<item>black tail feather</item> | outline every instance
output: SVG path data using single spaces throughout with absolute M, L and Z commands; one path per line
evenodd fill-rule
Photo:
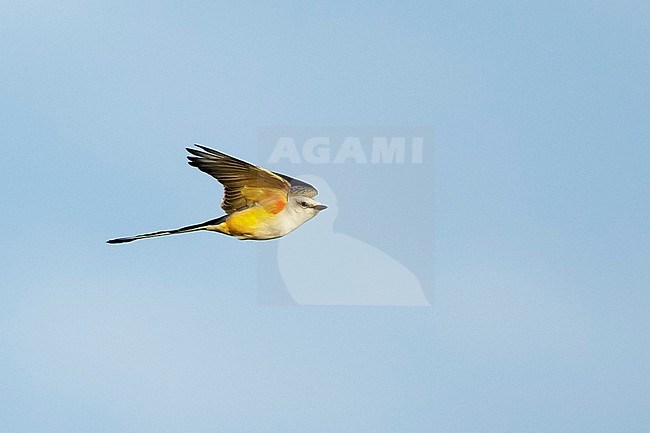
M 107 243 L 112 244 L 126 243 L 141 239 L 176 234 L 205 230 L 210 226 L 218 225 L 226 220 L 227 214 L 221 217 L 201 223 L 183 227 L 178 229 L 166 230 L 138 235 L 129 237 L 119 238 L 108 240 Z

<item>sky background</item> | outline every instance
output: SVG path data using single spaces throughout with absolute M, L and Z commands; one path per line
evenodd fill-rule
M 650 200 L 650 48 L 650 7 L 643 1 L 551 2 L 424 2 L 245 5 L 232 2 L 0 2 L 0 334 L 0 432 L 41 432 L 647 432 L 650 428 Z M 404 208 L 369 209 L 378 245 L 391 227 L 379 225 L 384 211 L 408 225 L 413 212 L 431 214 L 431 224 L 420 229 L 435 240 L 425 250 L 401 252 L 430 260 L 435 289 L 431 308 L 263 306 L 257 300 L 255 245 L 211 234 L 194 234 L 110 247 L 103 242 L 108 238 L 192 223 L 218 215 L 218 185 L 184 163 L 184 147 L 198 141 L 255 162 L 258 128 L 273 126 L 424 126 L 435 130 L 434 184 L 435 197 Z M 340 205 L 357 191 L 336 190 Z

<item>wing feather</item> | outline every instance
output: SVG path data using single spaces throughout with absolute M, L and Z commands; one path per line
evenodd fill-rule
M 244 161 L 207 147 L 196 144 L 201 150 L 187 147 L 187 151 L 193 156 L 188 156 L 189 164 L 210 175 L 219 181 L 224 187 L 224 195 L 221 206 L 224 211 L 228 214 L 258 205 L 273 213 L 279 213 L 286 204 L 291 187 L 290 181 L 272 172 Z

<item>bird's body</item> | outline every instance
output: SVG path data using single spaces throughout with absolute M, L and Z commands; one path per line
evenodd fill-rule
M 285 206 L 281 211 L 276 214 L 268 211 L 262 207 L 253 207 L 237 212 L 228 216 L 224 222 L 215 227 L 215 231 L 235 236 L 241 239 L 258 239 L 260 240 L 277 238 L 285 235 L 299 227 L 304 221 L 300 218 L 296 218 Z
M 201 150 L 190 148 L 186 149 L 193 155 L 188 157 L 190 164 L 211 175 L 224 185 L 224 195 L 221 207 L 227 214 L 216 219 L 174 230 L 168 230 L 109 240 L 108 243 L 122 243 L 145 238 L 204 230 L 217 232 L 243 239 L 264 240 L 277 238 L 288 234 L 313 217 L 326 207 L 312 198 L 318 193 L 314 187 L 306 183 L 282 174 L 272 172 L 206 147 L 197 145 Z

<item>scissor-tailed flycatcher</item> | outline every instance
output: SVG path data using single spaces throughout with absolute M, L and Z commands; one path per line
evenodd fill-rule
M 139 239 L 204 230 L 217 232 L 243 239 L 265 240 L 284 236 L 312 218 L 327 207 L 312 198 L 319 193 L 314 187 L 302 181 L 258 167 L 215 150 L 196 144 L 201 150 L 186 148 L 194 156 L 188 156 L 189 164 L 217 179 L 224 187 L 224 195 L 221 206 L 227 214 L 213 220 L 172 230 L 168 230 L 109 240 L 110 244 L 130 242 Z

